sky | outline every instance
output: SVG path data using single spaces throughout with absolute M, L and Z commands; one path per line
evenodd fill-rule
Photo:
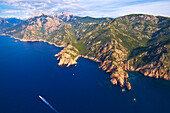
M 79 16 L 103 17 L 112 17 L 114 18 L 130 14 L 149 14 L 157 16 L 158 15 L 170 17 L 170 0 L 0 0 L 0 17 L 12 17 L 29 18 L 33 13 L 36 14 L 40 11 L 45 12 L 51 15 L 56 14 L 56 13 L 65 11 L 73 14 Z

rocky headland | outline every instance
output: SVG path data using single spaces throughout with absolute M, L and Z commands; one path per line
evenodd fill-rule
M 129 90 L 131 89 L 131 85 L 129 81 L 128 82 L 129 77 L 127 71 L 137 71 L 141 73 L 145 76 L 153 77 L 158 78 L 163 78 L 167 80 L 170 80 L 170 39 L 170 18 L 166 17 L 156 16 L 151 15 L 137 14 L 127 15 L 122 17 L 116 18 L 102 18 L 80 17 L 65 12 L 54 15 L 50 15 L 45 13 L 39 13 L 38 15 L 34 15 L 30 18 L 2 32 L 18 39 L 22 41 L 42 41 L 47 42 L 54 45 L 58 47 L 65 47 L 59 53 L 55 55 L 59 61 L 59 66 L 64 65 L 68 66 L 77 64 L 77 59 L 80 57 L 87 58 L 100 63 L 100 68 L 101 68 L 108 73 L 110 73 L 111 83 L 114 85 L 120 85 L 121 87 L 125 86 Z

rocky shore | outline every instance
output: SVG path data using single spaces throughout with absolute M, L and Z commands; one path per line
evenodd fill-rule
M 58 66 L 59 64 L 59 66 L 66 65 L 67 65 L 68 68 L 70 65 L 74 65 L 77 64 L 77 59 L 80 57 L 79 52 L 76 48 L 71 45 L 69 45 L 66 47 L 57 54 L 54 56 L 59 58 L 56 59 L 59 60 Z
M 113 63 L 110 67 L 110 64 L 105 62 L 102 63 L 101 61 L 96 58 L 83 55 L 79 55 L 78 52 L 79 54 L 78 50 L 74 51 L 74 49 L 77 49 L 71 45 L 68 45 L 67 47 L 62 50 L 62 51 L 55 55 L 57 57 L 58 57 L 59 62 L 58 65 L 63 66 L 61 65 L 66 65 L 68 68 L 70 65 L 74 65 L 77 64 L 76 60 L 80 57 L 87 58 L 94 61 L 99 62 L 101 63 L 99 64 L 103 64 L 99 67 L 101 68 L 105 71 L 111 74 L 110 76 L 111 80 L 110 80 L 113 85 L 120 85 L 122 88 L 123 86 L 127 87 L 128 90 L 131 90 L 131 86 L 129 82 L 128 81 L 129 77 L 127 72 L 124 70 L 122 70 L 124 69 L 120 67 L 119 66 L 117 70 L 114 69 L 117 68 L 116 64 Z
M 41 39 L 23 39 L 13 36 L 12 36 L 8 34 L 3 33 L 0 35 L 6 35 L 11 37 L 12 38 L 25 42 L 35 42 L 39 41 L 46 42 L 52 45 L 55 45 L 57 47 L 66 47 L 66 44 L 58 45 L 52 42 L 49 42 L 45 40 Z
M 162 78 L 166 80 L 170 80 L 170 79 L 166 73 L 167 71 L 168 73 L 168 70 L 162 69 L 161 70 L 160 66 L 155 66 L 154 68 L 152 64 L 143 66 L 144 67 L 136 68 L 132 66 L 129 68 L 129 65 L 128 67 L 126 63 L 124 68 L 128 71 L 136 71 L 144 75 L 144 76 L 153 77 L 159 79 L 157 78 Z
M 81 57 L 86 58 L 87 58 L 96 62 L 102 62 L 98 59 L 93 57 L 86 56 L 88 55 L 84 56 L 86 55 L 81 55 Z
M 59 62 L 58 65 L 61 66 L 66 65 L 66 67 L 77 64 L 77 59 L 80 57 L 87 58 L 94 61 L 99 62 L 100 62 L 101 66 L 99 67 L 101 68 L 108 73 L 110 73 L 110 78 L 111 78 L 110 82 L 114 85 L 120 85 L 121 87 L 125 86 L 128 90 L 131 90 L 131 86 L 130 82 L 128 82 L 129 77 L 127 72 L 125 71 L 137 71 L 146 76 L 157 78 L 162 78 L 168 80 L 170 80 L 170 79 L 167 75 L 162 72 L 164 70 L 160 70 L 159 67 L 156 68 L 151 65 L 146 65 L 142 67 L 138 68 L 137 69 L 132 66 L 128 66 L 131 65 L 127 63 L 123 64 L 124 63 L 119 64 L 116 62 L 108 61 L 106 60 L 103 62 L 96 58 L 87 56 L 88 55 L 80 55 L 79 50 L 74 47 L 71 45 L 58 45 L 41 39 L 37 40 L 20 39 L 20 38 L 15 37 L 11 36 L 11 37 L 19 40 L 22 41 L 26 42 L 31 41 L 31 42 L 40 41 L 47 42 L 47 43 L 55 45 L 57 47 L 64 47 L 64 49 L 60 52 L 54 56 L 59 58 L 56 59 L 60 61 Z M 9 35 L 7 34 L 0 34 L 3 35 Z
M 120 17 L 116 18 L 87 18 L 75 16 L 71 14 L 67 13 L 62 13 L 55 15 L 50 15 L 43 13 L 39 13 L 39 14 L 28 19 L 23 22 L 3 31 L 4 35 L 9 35 L 13 37 L 22 41 L 39 41 L 48 42 L 49 44 L 53 44 L 58 47 L 64 47 L 59 53 L 55 55 L 59 61 L 58 65 L 64 65 L 68 66 L 77 64 L 77 59 L 80 57 L 86 58 L 100 63 L 100 67 L 106 72 L 110 74 L 111 82 L 114 85 L 119 85 L 124 88 L 125 86 L 129 90 L 131 89 L 131 85 L 128 79 L 129 79 L 128 73 L 125 71 L 137 71 L 141 73 L 146 76 L 165 79 L 170 81 L 170 65 L 169 63 L 170 59 L 169 55 L 170 50 L 169 29 L 170 22 L 168 17 L 155 16 L 151 15 L 139 14 L 133 14 Z

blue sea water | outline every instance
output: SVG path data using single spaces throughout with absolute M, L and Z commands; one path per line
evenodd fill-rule
M 130 81 L 132 86 L 132 90 L 128 91 L 122 92 L 120 86 L 113 86 L 110 82 L 109 75 L 99 68 L 99 63 L 83 58 L 79 58 L 77 66 L 66 67 L 62 67 L 58 66 L 58 62 L 54 56 L 56 53 L 60 52 L 62 48 L 58 48 L 53 45 L 47 43 L 41 42 L 22 42 L 18 40 L 11 38 L 8 36 L 0 36 L 0 113 L 54 113 L 54 111 L 44 104 L 38 96 L 40 95 L 46 99 L 55 109 L 61 113 L 129 113 L 170 113 L 169 102 L 170 104 L 170 82 L 164 80 L 145 77 L 137 72 L 128 72 L 130 76 Z M 132 100 L 136 97 L 136 101 Z

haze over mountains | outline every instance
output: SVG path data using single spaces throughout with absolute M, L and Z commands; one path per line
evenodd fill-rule
M 23 20 L 18 19 L 14 18 L 0 18 L 0 32 L 4 30 L 17 24 L 23 21 Z
M 57 54 L 59 62 L 59 65 L 65 65 L 69 66 L 77 63 L 76 61 L 79 57 L 83 57 L 91 59 L 97 61 L 101 63 L 101 68 L 107 72 L 110 73 L 111 81 L 114 84 L 122 86 L 126 85 L 129 90 L 131 89 L 130 83 L 128 81 L 129 77 L 126 71 L 138 71 L 146 76 L 158 78 L 163 78 L 170 81 L 170 52 L 169 54 L 170 46 L 170 18 L 168 17 L 157 16 L 141 14 L 133 14 L 120 17 L 116 18 L 102 18 L 82 17 L 76 16 L 66 12 L 59 13 L 54 15 L 50 15 L 45 13 L 40 12 L 38 15 L 34 15 L 21 23 L 19 19 L 17 26 L 12 23 L 9 25 L 4 24 L 0 24 L 0 27 L 3 33 L 19 39 L 23 41 L 46 41 L 48 42 L 64 48 L 61 52 Z M 2 29 L 3 26 L 8 27 L 8 29 Z M 15 25 L 12 27 L 10 26 Z

